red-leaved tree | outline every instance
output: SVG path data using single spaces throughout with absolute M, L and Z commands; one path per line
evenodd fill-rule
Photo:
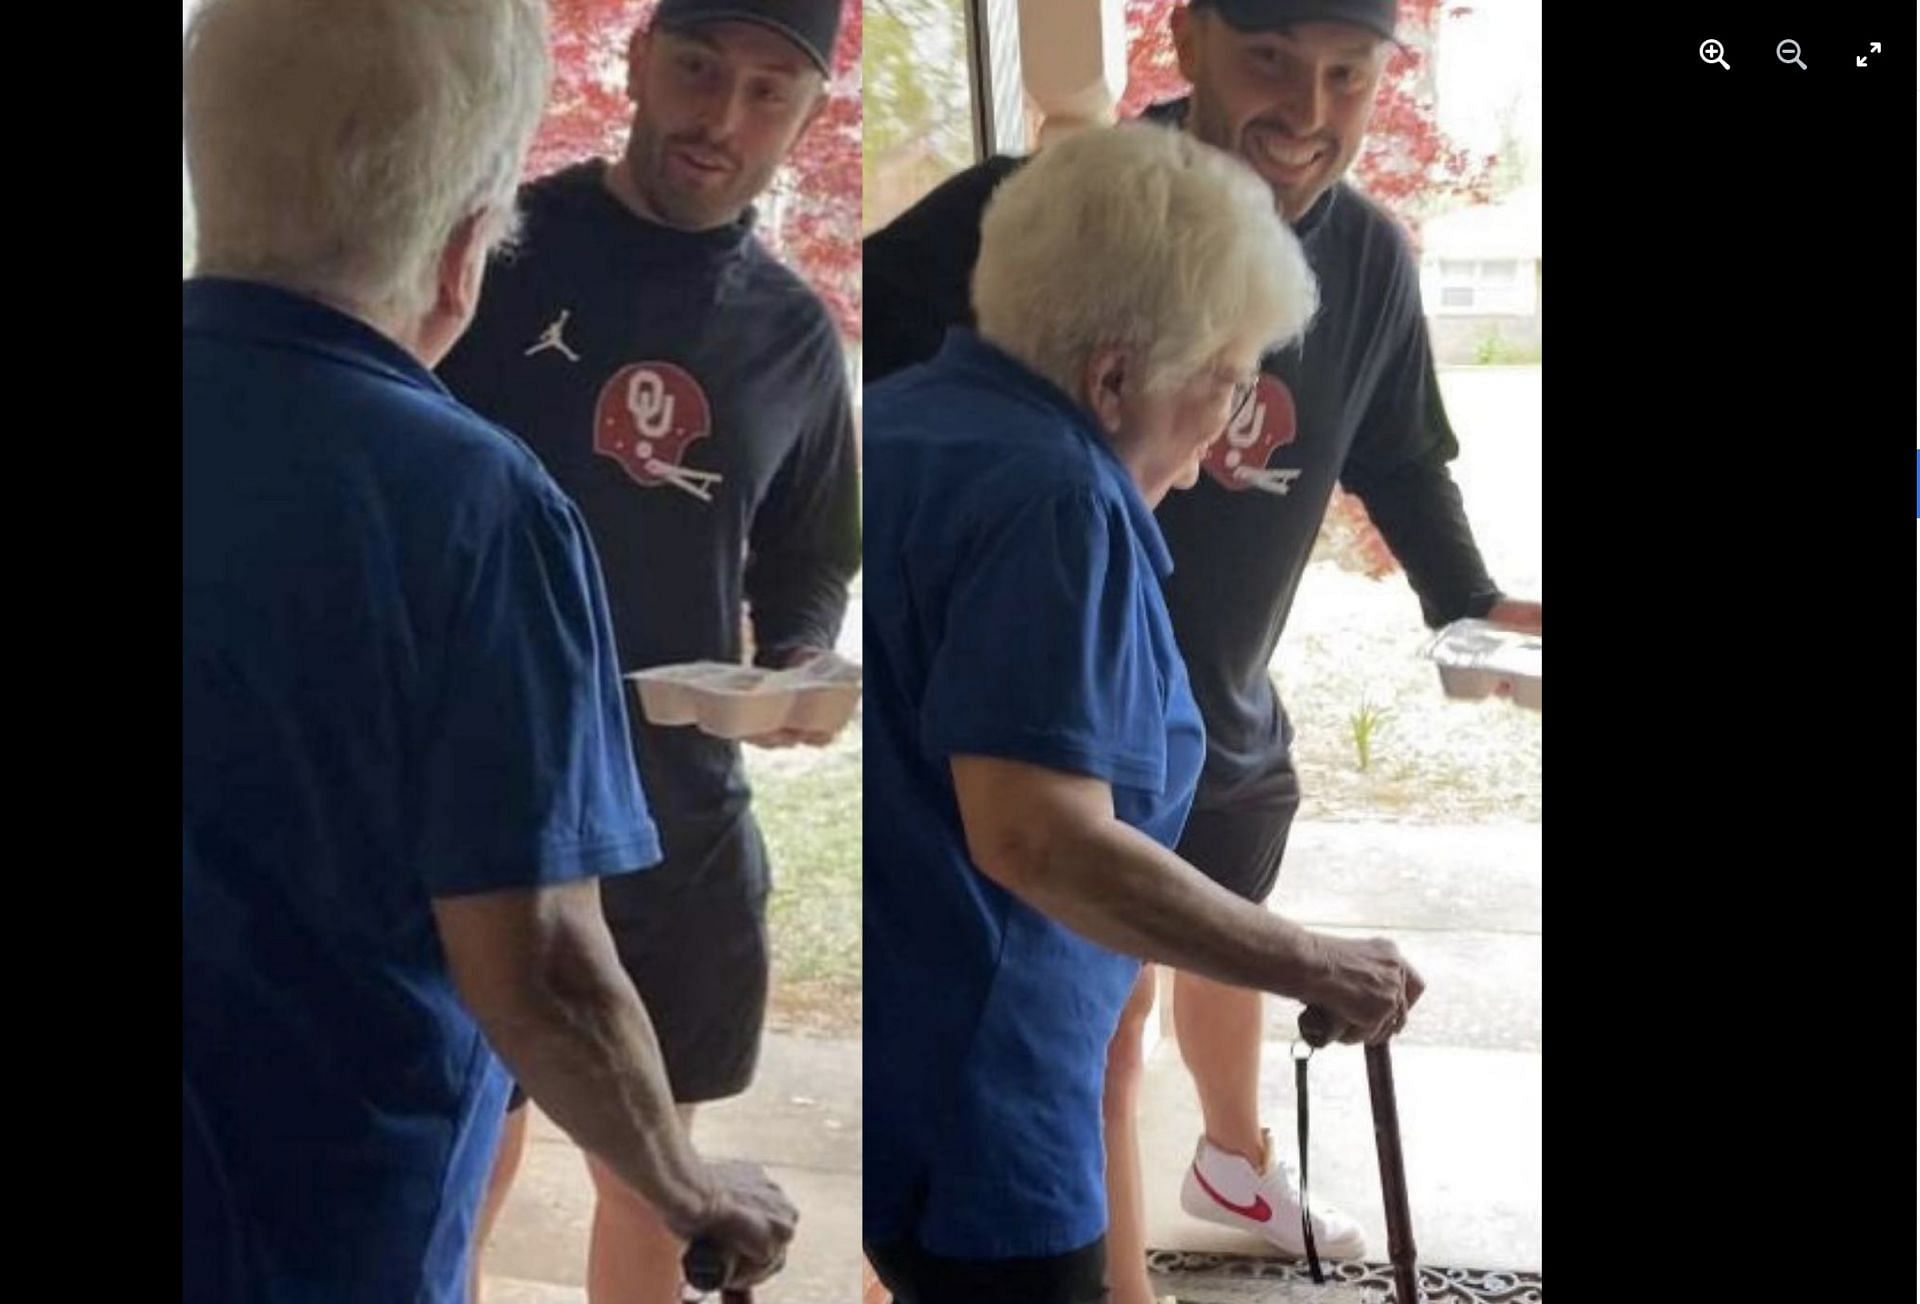
M 801 140 L 782 179 L 785 198 L 776 239 L 781 250 L 798 267 L 829 306 L 847 339 L 857 342 L 861 337 L 861 267 L 862 131 L 861 70 L 862 10 L 860 0 L 846 0 L 835 58 L 835 74 L 827 107 Z
M 828 103 L 774 183 L 774 192 L 763 201 L 761 234 L 820 294 L 847 339 L 860 338 L 860 0 L 845 0 Z M 547 112 L 530 153 L 527 174 L 535 177 L 588 157 L 617 155 L 623 148 L 634 110 L 626 95 L 627 48 L 633 31 L 650 18 L 656 0 L 551 0 L 554 82 Z

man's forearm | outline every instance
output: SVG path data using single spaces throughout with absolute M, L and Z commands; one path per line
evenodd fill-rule
M 770 565 L 749 577 L 749 609 L 754 625 L 755 647 L 763 662 L 784 662 L 786 656 L 801 648 L 832 648 L 846 613 L 851 572 L 840 565 L 803 559 L 783 572 Z
M 1351 485 L 1419 597 L 1425 622 L 1436 628 L 1466 616 L 1483 616 L 1501 592 L 1488 574 L 1464 508 L 1459 488 L 1444 465 L 1415 464 L 1399 469 L 1394 475 L 1369 478 L 1353 476 Z
M 626 1183 L 656 1207 L 670 1227 L 682 1231 L 699 1225 L 713 1202 L 707 1176 L 676 1115 L 658 1044 L 646 1010 L 618 969 L 611 973 L 593 972 L 534 986 L 521 1013 L 486 1032 L 524 1089 L 574 1142 L 605 1161 Z
M 1258 989 L 1312 1002 L 1323 967 L 1318 942 L 1306 929 L 1226 891 L 1172 852 L 1116 820 L 1105 820 L 1052 842 L 1043 857 L 1011 889 L 1035 908 L 1083 936 L 1110 949 L 1192 972 L 1227 984 Z

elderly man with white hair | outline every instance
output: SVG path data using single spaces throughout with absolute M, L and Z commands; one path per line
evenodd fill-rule
M 197 274 L 183 289 L 183 1286 L 192 1301 L 460 1304 L 474 1224 L 509 1085 L 496 1052 L 556 1122 L 655 1203 L 682 1236 L 710 1238 L 749 1281 L 776 1266 L 795 1221 L 791 1204 L 756 1170 L 702 1163 L 677 1120 L 646 1012 L 621 970 L 598 904 L 598 878 L 652 865 L 660 846 L 635 773 L 599 567 L 579 515 L 521 443 L 458 404 L 430 374 L 471 318 L 489 251 L 510 228 L 514 188 L 547 92 L 546 19 L 539 0 L 207 0 L 187 31 L 183 55 L 185 133 L 201 242 Z
M 1204 761 L 1204 735 L 1161 590 L 1171 563 L 1152 509 L 1172 490 L 1194 485 L 1202 459 L 1251 396 L 1263 355 L 1302 335 L 1315 304 L 1314 278 L 1264 186 L 1244 165 L 1181 134 L 1134 126 L 1089 131 L 1050 147 L 997 191 L 983 223 L 972 289 L 979 333 L 953 329 L 937 357 L 867 390 L 865 1045 L 864 1237 L 872 1262 L 900 1304 L 1065 1304 L 1106 1299 L 1107 1149 L 1122 1164 L 1134 1147 L 1130 1118 L 1110 1117 L 1103 1147 L 1103 1077 L 1123 1007 L 1146 990 L 1141 958 L 1308 1000 L 1360 1037 L 1398 1025 L 1422 986 L 1391 944 L 1317 936 L 1226 891 L 1173 854 Z

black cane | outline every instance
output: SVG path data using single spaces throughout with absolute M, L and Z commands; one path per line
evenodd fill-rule
M 1420 1304 L 1416 1249 L 1413 1236 L 1389 1043 L 1382 1043 L 1365 1047 L 1372 1114 L 1388 1231 L 1389 1260 L 1393 1271 L 1396 1304 Z M 1326 1046 L 1338 1030 L 1338 1022 L 1322 1009 L 1310 1007 L 1303 1011 L 1298 1022 L 1301 1038 L 1314 1047 Z
M 1398 1304 L 1420 1304 L 1420 1293 L 1392 1065 L 1389 1042 L 1366 1046 L 1365 1051 L 1375 1136 L 1388 1230 L 1388 1249 Z

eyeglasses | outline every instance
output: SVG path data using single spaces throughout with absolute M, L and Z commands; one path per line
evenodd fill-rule
M 1237 380 L 1234 384 L 1231 396 L 1230 413 L 1226 424 L 1229 428 L 1238 422 L 1257 391 L 1257 377 Z

